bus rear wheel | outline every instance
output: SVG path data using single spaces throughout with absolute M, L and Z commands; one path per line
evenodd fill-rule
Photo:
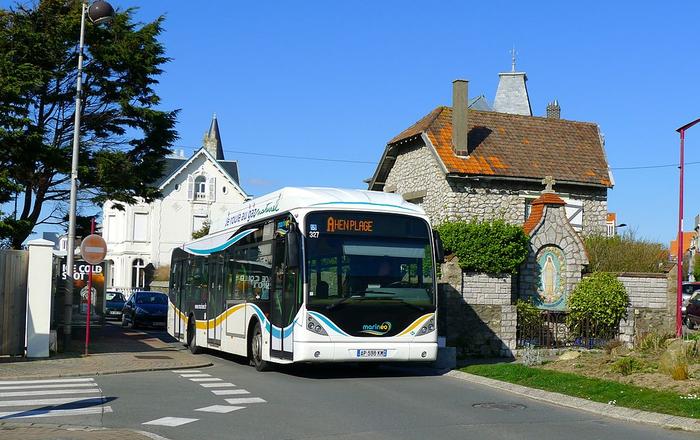
M 259 322 L 256 322 L 252 333 L 251 344 L 250 343 L 251 351 L 251 360 L 257 371 L 263 371 L 268 370 L 269 366 L 268 362 L 262 359 L 263 347 L 263 343 L 261 327 Z
M 196 328 L 193 316 L 188 320 L 187 337 L 187 344 L 192 354 L 197 354 L 201 353 L 201 348 L 197 346 L 196 339 Z

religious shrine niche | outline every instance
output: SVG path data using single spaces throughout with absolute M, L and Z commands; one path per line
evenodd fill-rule
M 537 252 L 536 260 L 539 268 L 539 278 L 537 288 L 538 297 L 536 301 L 542 308 L 560 309 L 564 308 L 567 299 L 566 284 L 567 279 L 566 274 L 566 260 L 562 251 L 559 247 L 550 245 L 542 248 Z

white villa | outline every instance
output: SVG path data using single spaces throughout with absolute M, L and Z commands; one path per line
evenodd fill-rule
M 203 146 L 188 159 L 182 155 L 167 157 L 163 177 L 156 183 L 164 197 L 149 204 L 143 203 L 124 205 L 124 210 L 115 209 L 113 202 L 107 201 L 103 206 L 103 236 L 107 242 L 108 252 L 106 259 L 112 266 L 110 279 L 106 280 L 107 287 L 128 288 L 144 286 L 144 270 L 150 263 L 155 268 L 169 264 L 172 249 L 192 240 L 192 233 L 200 229 L 212 216 L 217 217 L 241 204 L 249 198 L 239 184 L 237 161 L 225 160 L 217 121 L 214 115 L 209 131 L 204 135 Z

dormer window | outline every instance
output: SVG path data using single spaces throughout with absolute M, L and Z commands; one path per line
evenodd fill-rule
M 214 202 L 216 193 L 216 179 L 213 177 L 208 178 L 203 174 L 198 175 L 192 175 L 188 176 L 188 200 Z

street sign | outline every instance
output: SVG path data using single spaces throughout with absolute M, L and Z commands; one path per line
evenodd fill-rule
M 107 251 L 107 246 L 105 240 L 100 235 L 92 234 L 83 239 L 80 247 L 82 256 L 85 261 L 90 264 L 100 264 L 105 258 Z

